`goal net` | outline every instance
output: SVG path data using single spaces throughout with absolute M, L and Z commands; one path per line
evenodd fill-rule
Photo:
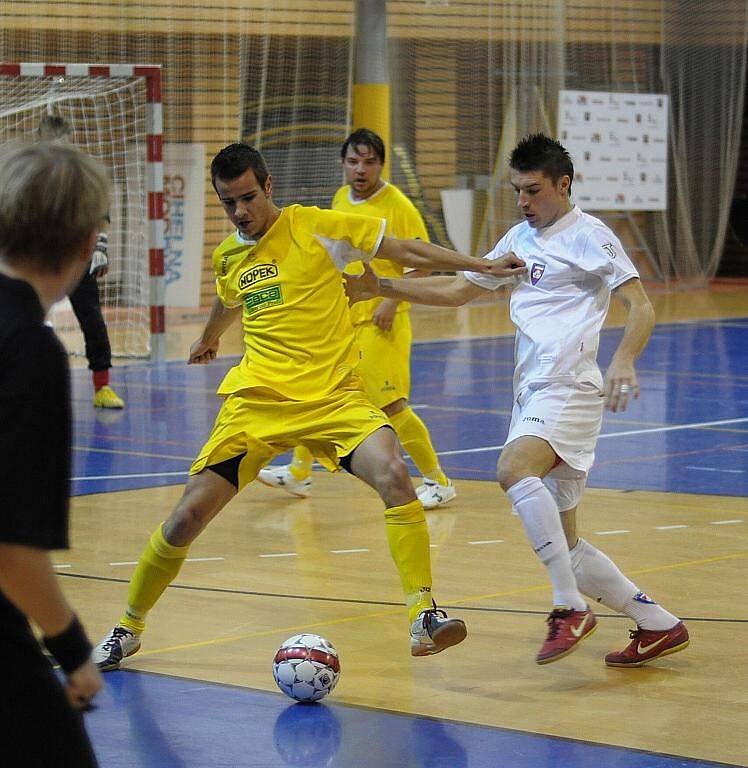
M 112 186 L 108 232 L 109 271 L 98 283 L 103 315 L 108 329 L 113 355 L 119 357 L 159 357 L 162 343 L 153 343 L 163 331 L 163 311 L 158 308 L 159 283 L 164 279 L 159 274 L 158 256 L 163 254 L 158 239 L 164 235 L 155 225 L 162 216 L 159 180 L 161 169 L 160 108 L 154 113 L 154 96 L 161 96 L 150 79 L 158 69 L 153 67 L 68 65 L 0 64 L 0 142 L 16 139 L 37 140 L 38 126 L 46 114 L 61 118 L 69 131 L 67 140 L 104 163 L 109 170 Z M 53 307 L 48 318 L 70 353 L 83 355 L 85 351 L 83 336 L 69 301 L 65 300 Z

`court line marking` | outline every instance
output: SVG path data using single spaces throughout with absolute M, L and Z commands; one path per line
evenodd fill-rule
M 608 438 L 679 431 L 691 429 L 698 429 L 733 424 L 748 423 L 748 417 L 741 417 L 741 418 L 722 420 L 707 422 L 700 422 L 634 430 L 630 430 L 600 434 L 598 438 L 599 440 Z M 501 450 L 505 444 L 499 445 L 449 451 L 438 451 L 436 455 L 443 456 L 467 454 Z
M 704 466 L 698 466 L 686 465 L 684 468 L 692 470 L 708 472 L 730 473 L 737 474 L 741 474 L 745 473 L 745 470 L 739 470 L 727 469 Z
M 283 632 L 294 632 L 307 631 L 311 628 L 321 628 L 359 621 L 367 621 L 371 619 L 402 614 L 403 606 L 399 606 L 390 610 L 326 620 L 309 624 L 278 627 L 273 629 L 175 645 L 143 651 L 139 651 L 139 657 L 230 643 L 249 639 L 274 635 Z M 748 552 L 741 552 L 719 556 L 630 571 L 630 575 L 637 575 L 707 564 L 740 558 L 748 557 Z M 452 601 L 444 607 L 450 607 L 454 604 L 471 602 L 546 590 L 550 590 L 550 584 L 544 584 L 519 588 L 491 594 L 471 596 L 460 600 Z M 168 588 L 201 589 L 171 584 Z
M 262 558 L 273 558 L 292 557 L 296 557 L 299 555 L 295 552 L 288 553 L 276 553 L 260 554 L 259 557 Z
M 358 553 L 369 552 L 369 548 L 355 548 L 351 549 L 331 550 L 329 551 L 334 554 L 339 554 Z
M 220 556 L 214 557 L 202 557 L 186 558 L 183 562 L 196 562 L 219 561 L 225 560 L 227 558 Z M 118 567 L 116 566 L 137 565 L 139 561 L 117 561 L 109 563 L 109 566 Z
M 96 476 L 73 477 L 71 481 L 93 481 L 104 480 L 127 479 L 132 479 L 156 477 L 184 476 L 188 475 L 188 470 L 182 470 L 184 471 L 172 472 L 144 473 Z
M 730 327 L 745 328 L 742 322 L 743 314 L 734 317 L 718 318 L 698 318 L 666 322 L 657 325 L 653 335 L 658 337 L 662 340 L 669 340 L 667 332 L 699 330 L 699 326 L 709 329 L 713 328 Z M 456 344 L 467 341 L 474 343 L 493 343 L 502 339 L 513 344 L 515 337 L 515 330 L 502 333 L 483 335 L 468 335 L 450 338 L 430 339 L 420 339 L 412 343 L 414 348 L 425 347 L 431 345 Z M 508 298 L 504 297 L 497 300 L 479 301 L 474 302 L 474 306 L 508 306 Z M 601 334 L 607 336 L 620 331 L 624 323 L 609 324 L 601 330 Z M 166 363 L 173 363 L 182 362 L 174 360 Z M 132 367 L 137 367 L 137 363 L 131 363 Z
M 59 569 L 63 569 L 72 568 L 72 564 L 53 564 L 53 568 Z
M 96 453 L 122 455 L 148 458 L 167 459 L 194 462 L 194 456 L 189 457 L 147 452 L 134 451 L 130 451 L 119 449 L 114 449 L 96 448 L 88 446 L 73 446 L 73 451 Z
M 204 557 L 186 558 L 184 562 L 198 562 L 221 561 L 227 559 L 221 555 L 211 557 Z M 369 548 L 351 548 L 351 549 L 329 550 L 334 554 L 365 553 L 371 552 Z M 464 542 L 470 545 L 484 545 L 506 543 L 501 538 L 492 540 L 476 540 Z M 682 524 L 654 526 L 655 530 L 667 530 L 686 529 L 692 526 Z M 630 533 L 630 529 L 618 529 L 620 530 L 594 531 L 593 535 L 613 535 Z M 298 557 L 298 552 L 284 553 L 260 554 L 260 558 L 287 557 Z M 719 521 L 710 521 L 710 525 L 720 525 L 739 524 L 743 523 L 744 519 L 730 519 Z M 138 561 L 116 561 L 107 564 L 111 566 L 137 565 Z M 54 568 L 72 568 L 72 564 L 54 564 Z M 441 545 L 431 543 L 429 548 L 437 548 Z M 454 544 L 459 544 L 462 542 L 450 542 Z
M 748 423 L 748 416 L 742 418 L 657 427 L 600 434 L 598 439 L 603 439 L 644 434 L 649 434 L 696 429 L 733 424 Z M 73 481 L 81 482 L 98 480 L 129 479 L 152 477 L 185 476 L 186 471 L 181 472 L 144 473 L 86 477 L 82 476 L 72 478 Z M 78 446 L 73 450 L 112 454 L 141 456 L 151 458 L 160 458 L 193 462 L 195 457 L 183 457 L 155 454 L 142 453 L 109 449 L 97 449 Z M 438 451 L 437 456 L 449 456 L 498 451 L 504 447 L 503 443 L 498 445 L 448 451 Z M 741 470 L 728 470 L 732 472 L 744 472 Z

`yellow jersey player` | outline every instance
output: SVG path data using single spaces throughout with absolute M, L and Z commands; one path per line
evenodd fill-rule
M 220 151 L 211 163 L 212 183 L 228 217 L 237 230 L 216 249 L 213 259 L 218 294 L 203 332 L 191 347 L 188 363 L 206 364 L 216 357 L 222 333 L 241 315 L 246 351 L 240 363 L 228 372 L 217 392 L 225 399 L 209 438 L 193 464 L 184 492 L 171 514 L 153 533 L 131 577 L 127 607 L 119 623 L 94 649 L 93 658 L 101 670 L 113 669 L 139 649 L 147 614 L 178 573 L 193 541 L 216 515 L 273 457 L 302 444 L 332 470 L 344 468 L 377 490 L 385 506 L 385 529 L 391 553 L 400 575 L 410 621 L 410 645 L 412 656 L 432 655 L 462 641 L 468 634 L 464 623 L 438 610 L 432 598 L 429 538 L 423 507 L 415 495 L 398 441 L 383 412 L 368 400 L 355 370 L 359 356 L 341 274 L 347 264 L 380 256 L 407 266 L 429 269 L 469 269 L 502 277 L 522 271 L 511 258 L 491 263 L 416 240 L 398 240 L 385 236 L 385 220 L 295 205 L 280 209 L 272 201 L 272 180 L 261 154 L 247 144 L 232 144 Z
M 441 468 L 426 425 L 409 405 L 411 330 L 408 303 L 379 297 L 355 304 L 351 309 L 351 317 L 362 355 L 357 371 L 362 380 L 369 399 L 384 411 L 397 434 L 400 442 L 420 471 L 424 481 L 415 491 L 426 510 L 453 500 L 457 492 Z M 392 237 L 428 241 L 428 234 L 422 218 L 415 206 L 397 187 L 381 179 L 385 158 L 385 147 L 381 138 L 371 130 L 363 128 L 352 133 L 342 145 L 341 156 L 346 182 L 335 194 L 332 204 L 334 210 L 383 218 L 387 221 L 386 234 Z M 313 457 L 307 449 L 302 446 L 295 449 L 292 464 L 268 467 L 260 471 L 258 479 L 266 485 L 282 488 L 292 495 L 304 497 L 310 493 Z M 380 277 L 400 278 L 406 274 L 404 266 L 388 259 L 376 258 L 371 261 L 372 270 Z M 345 271 L 360 275 L 360 262 Z M 412 270 L 407 277 L 421 276 L 424 272 Z

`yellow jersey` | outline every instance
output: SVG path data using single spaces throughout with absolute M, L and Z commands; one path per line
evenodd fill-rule
M 350 185 L 344 185 L 335 193 L 332 203 L 332 208 L 337 211 L 384 218 L 387 223 L 385 235 L 401 239 L 417 239 L 429 241 L 427 230 L 420 214 L 412 202 L 393 183 L 386 184 L 366 200 L 353 199 Z M 351 309 L 351 317 L 354 325 L 370 321 L 377 307 L 383 299 L 380 297 L 357 303 Z M 371 264 L 372 269 L 378 276 L 400 278 L 404 273 L 404 267 L 385 259 L 372 259 Z M 360 274 L 362 270 L 361 264 L 357 264 L 345 270 L 352 274 Z M 410 308 L 410 303 L 400 302 L 397 312 L 404 311 Z
M 257 241 L 245 240 L 237 231 L 225 239 L 212 254 L 218 297 L 226 307 L 242 306 L 245 353 L 240 363 L 229 371 L 218 389 L 218 394 L 227 395 L 249 388 L 264 388 L 285 399 L 300 401 L 318 399 L 332 392 L 356 367 L 360 359 L 341 274 L 351 261 L 371 261 L 385 234 L 385 222 L 381 219 L 292 204 L 283 209 L 271 228 Z

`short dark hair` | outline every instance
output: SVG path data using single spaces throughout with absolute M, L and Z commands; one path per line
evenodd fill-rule
M 341 159 L 345 159 L 349 146 L 353 146 L 354 150 L 357 146 L 363 145 L 369 148 L 378 158 L 382 164 L 384 164 L 386 155 L 384 142 L 378 134 L 367 128 L 361 128 L 356 130 L 348 136 L 341 148 Z
M 264 187 L 267 179 L 270 174 L 264 158 L 260 152 L 246 143 L 233 143 L 220 150 L 213 159 L 211 163 L 211 180 L 214 186 L 216 177 L 228 181 L 235 179 L 243 175 L 249 169 L 253 170 L 260 187 Z
M 569 187 L 570 194 L 574 173 L 573 163 L 567 150 L 557 141 L 543 134 L 538 133 L 529 135 L 523 138 L 512 151 L 509 160 L 510 168 L 519 172 L 536 171 L 541 171 L 555 183 L 564 175 L 568 175 L 570 180 Z

